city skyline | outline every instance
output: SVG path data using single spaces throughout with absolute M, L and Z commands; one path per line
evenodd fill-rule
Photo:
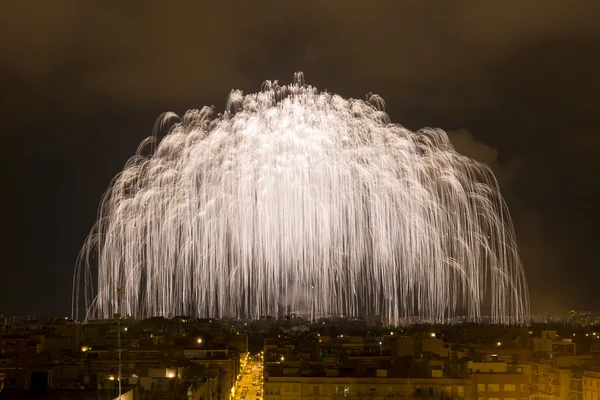
M 486 164 L 495 172 L 515 224 L 516 237 L 529 283 L 533 313 L 600 308 L 595 288 L 600 272 L 594 267 L 598 220 L 595 205 L 598 194 L 598 164 L 594 157 L 600 145 L 597 131 L 600 100 L 596 72 L 600 64 L 597 50 L 600 33 L 593 20 L 598 5 L 590 1 L 567 5 L 557 1 L 526 5 L 519 4 L 447 6 L 436 8 L 412 4 L 378 4 L 366 9 L 328 5 L 301 8 L 275 3 L 264 9 L 241 8 L 233 12 L 217 6 L 165 10 L 153 2 L 143 9 L 79 5 L 21 10 L 16 3 L 0 19 L 0 32 L 6 60 L 0 67 L 4 92 L 2 147 L 7 190 L 2 199 L 10 237 L 3 244 L 3 288 L 0 292 L 0 314 L 69 314 L 72 277 L 77 255 L 96 217 L 99 201 L 113 176 L 120 171 L 141 140 L 151 134 L 154 119 L 165 110 L 182 114 L 188 109 L 214 104 L 220 113 L 225 107 L 223 95 L 233 88 L 255 93 L 263 80 L 275 78 L 287 83 L 295 70 L 304 70 L 311 84 L 346 97 L 360 97 L 372 92 L 384 97 L 391 120 L 414 131 L 428 125 L 445 129 L 457 151 Z M 198 24 L 193 15 L 204 15 Z

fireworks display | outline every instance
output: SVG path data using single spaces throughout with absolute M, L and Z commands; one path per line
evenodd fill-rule
M 412 317 L 422 321 L 447 322 L 461 315 L 472 321 L 487 317 L 498 323 L 522 323 L 529 314 L 528 290 L 509 214 L 493 174 L 487 167 L 457 153 L 443 130 L 426 128 L 415 133 L 389 121 L 382 98 L 371 94 L 366 101 L 343 98 L 305 85 L 300 72 L 290 86 L 267 81 L 260 92 L 247 95 L 232 90 L 222 116 L 209 107 L 189 111 L 180 119 L 166 113 L 157 124 L 173 126 L 160 142 L 150 137 L 114 180 L 101 203 L 98 220 L 81 251 L 74 277 L 73 309 L 74 317 L 107 318 L 118 312 L 135 317 L 184 315 L 255 318 L 286 313 L 289 308 L 317 316 L 349 316 L 380 315 L 393 322 Z

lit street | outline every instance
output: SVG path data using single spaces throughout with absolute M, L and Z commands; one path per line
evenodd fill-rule
M 249 360 L 244 368 L 241 372 L 241 377 L 237 384 L 235 391 L 235 400 L 258 400 L 262 399 L 262 394 L 263 372 L 262 363 L 254 360 Z

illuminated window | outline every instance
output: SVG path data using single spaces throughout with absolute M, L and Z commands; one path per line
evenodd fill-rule
M 521 384 L 520 386 L 520 390 L 524 392 L 528 391 L 528 389 L 526 384 Z
M 514 384 L 504 384 L 503 387 L 504 391 L 516 391 L 516 385 Z
M 488 391 L 493 392 L 499 392 L 500 390 L 500 385 L 498 384 L 488 384 Z
M 477 389 L 480 393 L 481 392 L 485 391 L 485 384 L 479 384 L 477 385 Z
M 343 397 L 349 396 L 350 392 L 350 390 L 348 386 L 336 386 L 334 390 L 334 395 L 337 396 L 345 396 Z

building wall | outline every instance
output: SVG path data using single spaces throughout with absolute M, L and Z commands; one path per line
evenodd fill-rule
M 409 356 L 417 356 L 419 353 L 416 340 L 413 338 L 395 338 L 392 342 L 392 354 L 396 356 L 402 357 Z
M 217 380 L 209 380 L 205 382 L 194 391 L 192 395 L 192 400 L 209 400 L 213 399 L 217 397 Z
M 507 373 L 507 364 L 504 362 L 477 362 L 469 361 L 467 365 L 470 374 L 479 373 L 485 374 L 486 373 Z
M 39 347 L 35 341 L 30 339 L 28 336 L 6 336 L 0 339 L 0 358 L 4 358 L 22 360 L 26 360 L 39 352 Z
M 583 400 L 600 400 L 600 372 L 585 371 L 582 378 L 583 382 Z
M 488 373 L 486 374 L 476 374 L 472 375 L 472 398 L 477 399 L 506 399 L 519 399 L 528 398 L 529 394 L 529 390 L 528 377 L 523 374 L 499 373 Z
M 553 396 L 562 399 L 567 399 L 571 390 L 571 371 L 568 369 L 562 369 L 554 368 L 552 364 L 548 363 L 529 363 L 532 367 L 532 394 L 533 398 L 542 398 L 545 396 Z
M 71 345 L 71 350 L 76 350 L 80 348 L 81 344 L 81 338 L 82 324 L 76 324 L 72 323 L 70 324 L 66 324 L 52 325 L 51 327 L 55 335 L 68 337 L 72 338 Z
M 422 348 L 422 353 L 432 353 L 440 356 L 445 358 L 449 357 L 451 349 L 446 347 L 442 339 L 429 338 L 425 338 L 421 340 Z
M 466 398 L 470 397 L 469 381 L 462 379 L 432 378 L 355 378 L 299 377 L 279 377 L 271 378 L 264 382 L 264 400 L 298 400 L 305 399 L 309 400 L 348 399 L 358 399 L 381 400 L 392 397 L 398 398 L 407 397 Z
M 533 351 L 536 353 L 545 353 L 555 355 L 572 355 L 576 354 L 576 344 L 570 339 L 555 340 L 547 338 L 533 338 Z

